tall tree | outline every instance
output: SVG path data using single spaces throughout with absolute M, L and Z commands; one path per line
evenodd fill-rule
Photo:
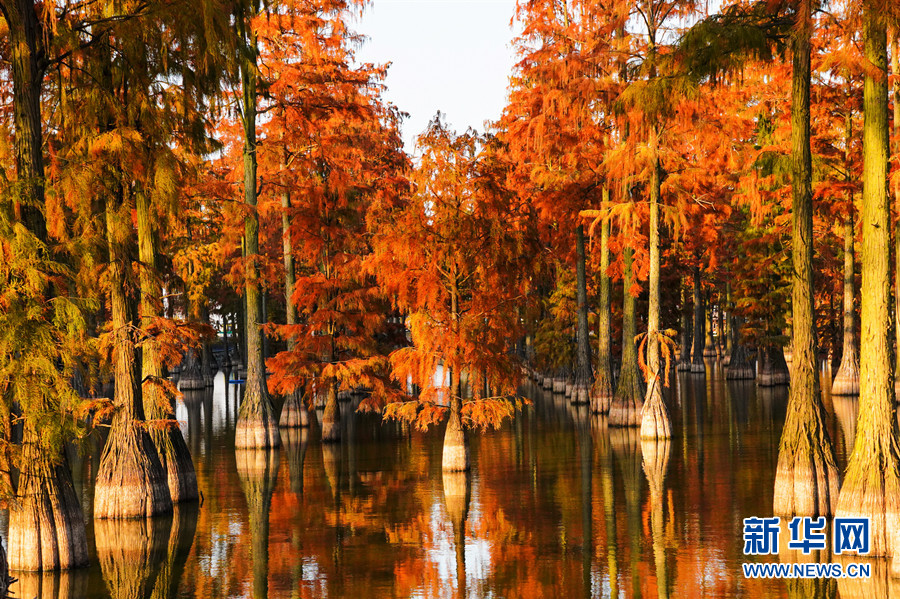
M 862 204 L 860 215 L 862 234 L 861 255 L 862 275 L 860 381 L 859 411 L 856 438 L 837 505 L 836 516 L 860 516 L 870 518 L 872 535 L 871 550 L 872 555 L 898 555 L 900 498 L 900 456 L 896 428 L 890 336 L 890 215 L 887 186 L 889 148 L 888 103 L 887 12 L 881 2 L 861 1 L 865 56 L 868 64 L 865 72 L 863 144 L 864 162 Z
M 774 509 L 776 514 L 813 516 L 830 515 L 834 510 L 840 483 L 831 440 L 825 424 L 825 414 L 819 389 L 813 285 L 812 174 L 810 136 L 811 39 L 813 31 L 812 0 L 804 0 L 799 3 L 791 41 L 792 61 L 792 104 L 791 111 L 792 163 L 792 214 L 793 262 L 792 307 L 793 354 L 789 403 L 780 445 L 775 484 Z
M 233 7 L 237 43 L 235 56 L 240 83 L 240 95 L 238 103 L 243 131 L 243 181 L 245 209 L 243 243 L 244 294 L 246 303 L 246 321 L 245 326 L 247 361 L 247 372 L 244 395 L 235 430 L 235 444 L 238 449 L 277 447 L 280 443 L 277 419 L 267 388 L 265 366 L 263 359 L 259 257 L 259 233 L 257 155 L 257 99 L 259 92 L 259 75 L 257 33 L 260 20 L 266 18 L 263 4 L 258 0 L 238 0 Z

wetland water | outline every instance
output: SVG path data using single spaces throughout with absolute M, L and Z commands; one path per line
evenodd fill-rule
M 350 402 L 342 404 L 343 443 L 323 447 L 317 431 L 283 431 L 283 447 L 274 451 L 234 451 L 233 432 L 239 389 L 219 373 L 213 390 L 186 393 L 176 412 L 195 461 L 203 503 L 151 521 L 98 521 L 89 527 L 93 566 L 81 571 L 43 575 L 16 573 L 15 598 L 208 598 L 379 597 L 740 597 L 887 596 L 886 581 L 875 566 L 872 580 L 844 582 L 760 580 L 743 578 L 743 517 L 770 516 L 778 442 L 785 411 L 787 388 L 760 389 L 751 381 L 724 381 L 719 368 L 709 364 L 707 377 L 680 373 L 666 394 L 676 436 L 667 446 L 640 443 L 637 429 L 607 429 L 604 420 L 528 383 L 521 389 L 534 403 L 501 430 L 471 437 L 473 466 L 469 477 L 441 473 L 441 430 L 404 433 L 396 423 L 383 424 L 377 415 L 352 414 Z M 857 400 L 826 398 L 831 432 L 842 470 L 853 440 Z M 72 463 L 86 515 L 91 513 L 92 479 L 100 456 L 95 452 Z

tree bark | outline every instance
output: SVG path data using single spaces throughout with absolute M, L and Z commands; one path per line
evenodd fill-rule
M 691 372 L 698 374 L 705 374 L 706 368 L 703 359 L 704 327 L 705 322 L 701 281 L 700 270 L 699 265 L 693 267 L 693 291 L 694 319 Z
M 461 414 L 462 403 L 459 368 L 454 358 L 450 367 L 450 380 L 449 401 L 450 415 L 445 433 L 442 456 L 442 471 L 447 472 L 461 472 L 468 471 L 470 467 L 470 455 L 468 441 Z M 457 284 L 454 278 L 451 287 L 451 325 L 454 329 L 454 334 L 458 330 L 459 310 L 459 301 Z
M 198 496 L 196 474 L 190 453 L 177 422 L 175 414 L 175 399 L 164 376 L 159 344 L 155 338 L 147 337 L 142 345 L 142 391 L 144 411 L 148 420 L 154 421 L 148 429 L 166 473 L 170 498 L 173 503 L 196 500 Z M 141 325 L 146 334 L 161 310 L 161 288 L 156 279 L 156 257 L 150 212 L 150 200 L 146 193 L 137 193 L 136 205 L 138 244 L 140 268 L 140 307 Z
M 131 265 L 122 235 L 117 233 L 130 210 L 120 189 L 117 199 L 111 196 L 106 198 L 106 235 L 109 248 L 108 277 L 112 323 L 114 371 L 115 379 L 114 402 L 116 409 L 109 435 L 102 454 L 95 485 L 94 517 L 98 519 L 148 517 L 172 511 L 172 504 L 165 471 L 155 446 L 147 430 L 136 361 L 131 308 L 128 293 L 133 287 L 126 274 Z
M 687 285 L 686 277 L 682 277 L 680 283 L 681 324 L 680 339 L 680 352 L 677 370 L 687 372 L 691 370 L 691 337 L 692 333 L 691 329 L 692 319 L 691 309 L 688 302 Z
M 26 417 L 23 434 L 22 464 L 15 503 L 11 505 L 8 537 L 9 567 L 18 570 L 48 570 L 86 566 L 88 561 L 85 521 L 80 504 L 77 499 L 62 448 L 51 453 L 39 447 L 40 432 L 36 423 Z M 45 201 L 44 189 L 43 136 L 40 99 L 46 65 L 43 44 L 45 36 L 35 3 L 30 0 L 0 0 L 0 12 L 7 23 L 13 90 L 14 147 L 19 187 L 14 202 L 15 217 L 41 242 L 47 241 L 46 223 L 43 212 Z M 50 410 L 55 399 L 47 397 L 43 401 Z
M 257 69 L 256 60 L 258 53 L 256 34 L 250 25 L 251 15 L 239 14 L 236 20 L 243 49 L 241 61 L 243 140 L 244 199 L 248 209 L 244 221 L 244 268 L 246 307 L 246 324 L 245 328 L 247 359 L 247 372 L 244 397 L 240 407 L 235 433 L 235 444 L 238 449 L 277 447 L 281 442 L 275 414 L 267 389 L 260 325 L 260 292 L 257 260 L 259 252 L 259 224 L 257 208 L 257 174 L 256 133 Z
M 597 364 L 594 381 L 591 391 L 591 405 L 593 413 L 608 414 L 610 402 L 614 393 L 614 381 L 612 373 L 611 348 L 611 300 L 610 296 L 611 282 L 607 272 L 610 265 L 609 243 L 610 231 L 610 225 L 609 218 L 604 218 L 601 224 L 600 257 L 600 292 L 598 308 L 598 345 Z M 609 189 L 604 187 L 602 208 L 606 210 L 609 206 Z
M 787 516 L 831 516 L 835 507 L 840 484 L 831 440 L 825 424 L 825 410 L 821 400 L 818 376 L 813 284 L 812 175 L 810 139 L 810 97 L 812 17 L 811 0 L 803 0 L 799 5 L 799 19 L 792 35 L 793 64 L 792 85 L 792 227 L 793 231 L 792 338 L 793 359 L 787 414 L 782 434 L 775 482 L 774 513 Z
M 658 141 L 655 129 L 651 141 L 651 162 L 649 244 L 649 257 L 650 265 L 648 282 L 649 290 L 648 315 L 648 325 L 646 345 L 647 366 L 646 373 L 647 392 L 641 415 L 641 438 L 646 439 L 669 438 L 671 434 L 671 422 L 663 396 L 662 388 L 667 382 L 665 377 L 668 373 L 662 371 L 660 351 L 660 289 L 659 285 L 660 267 L 660 253 L 659 208 L 661 185 L 661 176 L 657 145 Z
M 640 426 L 644 392 L 643 381 L 638 363 L 635 344 L 636 326 L 636 298 L 631 295 L 633 259 L 633 249 L 625 245 L 623 252 L 624 267 L 623 276 L 623 299 L 622 364 L 616 393 L 610 406 L 609 426 Z
M 576 265 L 577 329 L 576 335 L 577 345 L 577 365 L 575 375 L 574 387 L 571 396 L 571 403 L 576 404 L 584 404 L 589 402 L 589 395 L 592 384 L 591 351 L 589 340 L 587 288 L 586 275 L 586 258 L 584 234 L 584 228 L 581 223 L 576 228 Z
M 297 324 L 296 311 L 292 298 L 295 282 L 295 272 L 292 241 L 290 231 L 290 221 L 289 214 L 291 206 L 291 197 L 286 188 L 286 184 L 284 181 L 285 189 L 281 194 L 282 210 L 282 243 L 285 278 L 285 291 L 286 325 L 292 326 Z M 288 394 L 283 406 L 279 421 L 280 427 L 309 427 L 309 415 L 303 397 L 303 390 L 299 388 Z M 289 335 L 287 341 L 288 351 L 295 351 L 297 343 L 293 336 Z M 281 168 L 287 168 L 285 159 Z
M 858 395 L 860 387 L 859 372 L 860 365 L 856 331 L 854 299 L 855 299 L 854 288 L 854 251 L 855 231 L 852 207 L 844 222 L 844 254 L 843 277 L 843 345 L 841 363 L 832 385 L 831 395 Z
M 893 117 L 894 153 L 900 155 L 900 27 L 894 27 L 891 51 L 891 70 L 894 76 L 893 85 Z M 895 316 L 894 320 L 895 344 L 895 388 L 900 386 L 900 370 L 900 236 L 895 226 L 895 271 L 894 310 Z M 900 179 L 894 179 L 894 197 L 895 209 L 900 215 Z
M 889 138 L 888 122 L 887 35 L 884 23 L 871 3 L 865 3 L 863 16 L 865 57 L 868 64 L 864 86 L 864 119 L 863 146 L 864 160 L 862 209 L 860 215 L 862 233 L 861 256 L 862 273 L 861 310 L 860 399 L 856 438 L 840 495 L 836 515 L 844 517 L 869 517 L 872 555 L 897 555 L 900 518 L 900 473 L 898 469 L 898 444 L 896 429 L 890 335 L 890 217 L 886 183 L 888 172 Z M 893 574 L 898 573 L 894 563 Z

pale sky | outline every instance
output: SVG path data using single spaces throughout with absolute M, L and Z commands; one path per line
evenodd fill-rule
M 515 0 L 373 0 L 354 29 L 370 39 L 356 52 L 358 62 L 391 63 L 387 79 L 386 99 L 411 116 L 403 123 L 403 136 L 407 151 L 412 153 L 416 136 L 423 132 L 429 121 L 439 109 L 451 127 L 460 132 L 471 126 L 481 132 L 485 130 L 484 121 L 497 119 L 506 103 L 508 77 L 515 61 L 511 43 L 515 33 L 509 24 L 515 10 Z

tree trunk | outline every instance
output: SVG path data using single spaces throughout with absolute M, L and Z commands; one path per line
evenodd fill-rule
M 891 70 L 894 76 L 893 85 L 893 116 L 894 152 L 900 156 L 900 28 L 894 27 L 891 54 Z M 894 298 L 895 324 L 895 377 L 900 377 L 900 235 L 895 229 L 895 294 Z M 894 179 L 894 195 L 895 209 L 900 215 L 900 179 Z M 900 378 L 895 378 L 895 386 L 900 387 Z
M 728 366 L 726 369 L 726 379 L 731 380 L 738 380 L 753 379 L 755 376 L 754 368 L 749 359 L 747 350 L 741 341 L 740 334 L 740 329 L 742 322 L 740 317 L 732 316 L 729 337 L 731 340 L 732 349 Z
M 865 55 L 869 65 L 864 84 L 864 160 L 862 209 L 860 215 L 862 234 L 861 254 L 862 274 L 860 384 L 859 413 L 856 438 L 838 503 L 837 517 L 870 517 L 871 556 L 897 554 L 900 517 L 900 473 L 898 469 L 898 443 L 896 431 L 890 336 L 890 218 L 886 187 L 889 149 L 887 67 L 887 37 L 884 22 L 869 3 L 865 4 L 863 17 Z M 893 574 L 898 573 L 894 563 Z
M 831 516 L 835 507 L 840 484 L 831 440 L 825 424 L 825 411 L 820 394 L 817 359 L 812 260 L 813 253 L 812 202 L 812 178 L 810 136 L 810 63 L 812 24 L 810 0 L 799 3 L 799 21 L 792 34 L 793 58 L 792 93 L 792 221 L 793 225 L 792 342 L 793 354 L 789 401 L 780 445 L 774 492 L 774 514 L 789 516 Z
M 687 283 L 684 277 L 682 277 L 680 287 L 681 319 L 680 344 L 680 352 L 677 370 L 681 372 L 687 372 L 691 370 L 691 332 L 692 316 L 687 294 Z
M 604 414 L 608 413 L 610 402 L 614 393 L 614 381 L 612 373 L 611 346 L 611 300 L 610 296 L 611 282 L 607 272 L 610 264 L 609 244 L 610 230 L 609 218 L 604 218 L 601 224 L 600 259 L 600 292 L 598 310 L 598 345 L 597 364 L 594 381 L 591 391 L 591 408 L 594 413 Z M 604 187 L 602 208 L 606 210 L 609 206 L 609 189 Z
M 855 234 L 854 221 L 852 211 L 847 215 L 844 225 L 843 306 L 843 346 L 841 363 L 831 389 L 832 395 L 858 395 L 860 387 L 859 372 L 860 365 L 856 334 L 854 299 L 854 246 Z
M 458 369 L 454 368 L 451 372 L 450 401 L 450 414 L 444 438 L 442 461 L 442 468 L 444 472 L 461 472 L 468 471 L 470 467 L 470 455 L 466 432 L 462 422 L 461 412 L 462 400 L 459 395 L 460 387 Z
M 585 404 L 589 402 L 589 396 L 592 385 L 591 350 L 589 342 L 588 307 L 586 273 L 586 256 L 583 224 L 579 224 L 576 228 L 576 274 L 577 316 L 577 363 L 573 390 L 571 396 L 571 404 Z
M 643 381 L 638 362 L 635 344 L 636 326 L 636 299 L 631 294 L 633 258 L 633 249 L 625 245 L 623 252 L 624 263 L 623 280 L 623 289 L 622 364 L 616 393 L 610 405 L 609 418 L 609 426 L 640 426 L 644 392 Z
M 711 293 L 708 289 L 705 299 L 704 324 L 705 341 L 702 355 L 705 358 L 712 358 L 716 357 L 716 348 L 712 333 L 713 331 L 713 321 L 712 316 L 713 308 L 711 300 Z
M 106 199 L 106 235 L 109 248 L 108 274 L 112 323 L 114 369 L 115 379 L 114 402 L 116 409 L 109 435 L 102 454 L 95 485 L 94 517 L 98 519 L 148 517 L 172 511 L 172 503 L 167 482 L 167 475 L 153 441 L 147 431 L 135 354 L 135 341 L 133 337 L 133 319 L 129 313 L 131 305 L 127 294 L 133 287 L 126 274 L 131 265 L 121 234 L 117 234 L 130 214 L 130 207 L 124 202 L 120 190 L 118 202 L 113 196 Z
M 240 449 L 277 447 L 281 442 L 275 413 L 267 390 L 260 325 L 260 294 L 258 266 L 259 224 L 257 209 L 256 99 L 257 89 L 257 70 L 256 59 L 258 52 L 255 32 L 250 25 L 251 15 L 239 15 L 237 22 L 244 50 L 241 61 L 242 109 L 244 132 L 243 164 L 244 180 L 244 198 L 248 208 L 244 221 L 244 250 L 246 313 L 246 328 L 247 372 L 244 397 L 240 407 L 235 433 L 235 446 Z
M 693 290 L 694 320 L 691 373 L 705 374 L 706 369 L 703 357 L 704 327 L 705 322 L 704 316 L 703 300 L 699 265 L 693 268 Z
M 660 167 L 657 149 L 657 135 L 655 130 L 652 134 L 651 146 L 652 150 L 650 196 L 649 257 L 650 265 L 648 282 L 649 290 L 648 315 L 648 325 L 646 345 L 647 367 L 646 374 L 647 392 L 641 415 L 641 438 L 646 439 L 669 438 L 671 434 L 671 423 L 667 408 L 663 398 L 663 385 L 667 384 L 667 372 L 663 372 L 660 357 L 660 289 L 659 285 L 660 257 L 659 207 L 661 183 Z
M 173 503 L 196 500 L 198 496 L 196 474 L 191 456 L 175 417 L 175 399 L 168 384 L 163 375 L 163 367 L 158 340 L 149 336 L 142 345 L 142 390 L 144 411 L 147 418 L 153 422 L 149 429 L 150 435 L 167 475 L 169 493 Z M 149 197 L 144 193 L 138 193 L 136 200 L 137 227 L 140 268 L 140 303 L 141 325 L 145 332 L 153 325 L 154 319 L 159 317 L 161 309 L 161 288 L 156 279 L 156 257 L 151 222 Z
M 40 446 L 40 431 L 36 429 L 32 420 L 26 419 L 23 436 L 21 465 L 16 500 L 10 507 L 8 541 L 9 569 L 33 571 L 75 568 L 87 566 L 89 562 L 88 549 L 83 511 L 73 485 L 70 471 L 64 452 L 59 455 L 59 464 L 54 464 L 51 458 Z
M 289 213 L 291 205 L 290 194 L 286 190 L 281 194 L 282 206 L 282 243 L 285 278 L 285 290 L 286 324 L 292 326 L 297 324 L 296 311 L 292 298 L 295 282 L 295 273 L 292 242 L 290 234 L 290 224 Z M 282 408 L 279 423 L 280 427 L 309 427 L 309 416 L 301 387 L 294 391 L 289 393 Z M 297 343 L 293 335 L 288 335 L 287 346 L 288 351 L 295 351 Z M 283 164 L 283 168 L 288 168 Z
M 321 424 L 322 436 L 322 441 L 331 443 L 340 441 L 341 436 L 340 423 L 340 408 L 337 398 L 337 394 L 334 383 L 326 383 L 328 386 L 326 393 L 326 400 Z
M 735 318 L 733 314 L 733 306 L 730 281 L 726 282 L 726 301 L 725 306 L 727 315 L 725 319 L 726 330 L 725 333 L 725 343 L 723 361 L 723 366 L 729 366 L 731 357 L 734 350 L 735 336 L 734 332 L 735 322 Z
M 767 343 L 759 348 L 759 362 L 757 378 L 757 384 L 762 387 L 770 387 L 790 384 L 790 375 L 782 347 L 774 343 Z
M 85 521 L 61 447 L 58 454 L 61 464 L 54 464 L 54 455 L 39 447 L 40 433 L 36 423 L 26 417 L 23 435 L 22 462 L 15 503 L 11 504 L 8 537 L 9 567 L 18 570 L 48 570 L 86 566 L 88 561 Z M 46 64 L 42 58 L 44 34 L 37 5 L 31 0 L 0 0 L 0 12 L 6 21 L 13 88 L 14 147 L 17 171 L 18 195 L 13 199 L 16 218 L 40 241 L 47 241 L 45 217 L 42 211 L 45 206 L 41 93 Z M 0 571 L 0 585 L 8 586 L 8 578 Z M 48 410 L 54 400 L 46 398 Z

